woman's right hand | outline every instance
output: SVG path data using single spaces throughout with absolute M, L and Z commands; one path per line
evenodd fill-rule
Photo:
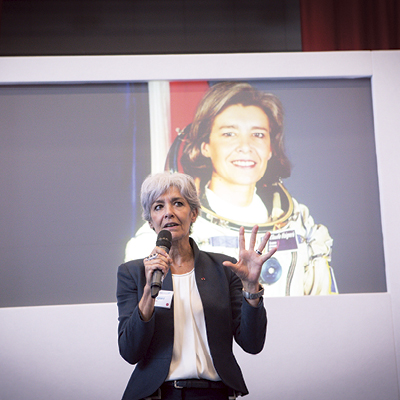
M 151 255 L 145 258 L 144 261 L 146 280 L 146 286 L 150 286 L 153 274 L 155 270 L 160 270 L 163 274 L 164 277 L 167 274 L 172 260 L 171 259 L 168 254 L 165 250 L 159 247 L 155 247 L 152 252 Z
M 144 289 L 143 295 L 139 303 L 139 309 L 141 317 L 143 321 L 149 321 L 153 315 L 155 304 L 155 299 L 151 297 L 151 283 L 154 271 L 157 270 L 161 270 L 164 276 L 166 275 L 169 269 L 172 260 L 167 253 L 163 249 L 159 247 L 155 247 L 152 252 L 151 255 L 144 259 L 145 272 L 146 280 L 146 285 Z

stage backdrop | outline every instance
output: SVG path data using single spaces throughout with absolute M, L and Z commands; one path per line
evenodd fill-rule
M 248 400 L 339 399 L 366 400 L 399 400 L 400 324 L 399 268 L 397 229 L 400 224 L 399 199 L 400 175 L 399 143 L 395 139 L 399 131 L 400 52 L 377 52 L 283 53 L 278 54 L 94 57 L 24 57 L 0 58 L 0 82 L 7 98 L 1 104 L 1 168 L 2 201 L 0 228 L 1 294 L 14 301 L 20 296 L 26 302 L 39 292 L 36 274 L 40 278 L 40 267 L 49 264 L 45 272 L 54 279 L 50 268 L 65 275 L 56 281 L 51 306 L 0 307 L 0 398 L 10 400 L 39 400 L 70 399 L 105 400 L 120 399 L 133 368 L 120 357 L 117 346 L 117 308 L 114 294 L 116 266 L 122 260 L 126 242 L 135 232 L 131 201 L 132 189 L 132 130 L 127 130 L 124 150 L 117 151 L 111 144 L 117 136 L 109 109 L 114 103 L 129 104 L 110 95 L 108 105 L 98 107 L 103 127 L 109 132 L 107 142 L 102 134 L 87 141 L 86 135 L 93 134 L 88 127 L 78 133 L 64 132 L 61 140 L 56 129 L 40 145 L 29 134 L 38 123 L 33 114 L 21 107 L 9 92 L 26 85 L 42 88 L 86 88 L 88 83 L 115 82 L 125 94 L 124 82 L 149 82 L 145 88 L 160 80 L 237 79 L 298 79 L 371 77 L 377 159 L 387 282 L 387 292 L 347 294 L 335 296 L 282 297 L 265 299 L 269 321 L 267 342 L 263 352 L 257 356 L 245 354 L 235 346 L 235 352 L 250 391 Z M 88 173 L 85 182 L 90 193 L 80 192 L 75 203 L 89 204 L 95 208 L 106 198 L 108 203 L 92 212 L 89 205 L 75 216 L 71 211 L 62 221 L 66 225 L 53 227 L 43 221 L 55 215 L 50 206 L 60 202 L 59 211 L 68 212 L 67 200 L 74 196 L 74 182 L 86 177 L 84 165 L 90 171 L 95 171 L 96 158 L 90 154 L 98 145 L 100 157 L 109 167 L 125 160 L 119 168 L 111 168 L 109 174 Z M 85 281 L 87 301 L 109 296 L 113 299 L 108 303 L 57 305 L 61 296 L 64 301 L 78 301 L 82 288 L 71 285 L 71 275 L 89 267 L 90 271 Z M 338 238 L 325 215 L 320 218 L 310 199 L 302 198 L 291 184 L 300 165 L 294 165 L 291 178 L 284 180 L 292 194 L 309 206 L 312 214 L 328 227 L 334 241 L 332 260 L 336 272 L 336 245 Z M 51 115 L 45 115 L 46 108 L 58 113 L 57 97 L 43 104 L 39 95 L 35 102 L 43 114 L 40 128 L 53 124 Z M 81 102 L 78 95 L 76 112 L 69 116 L 73 128 L 73 120 L 91 120 L 94 113 Z M 52 191 L 64 190 L 59 197 L 49 189 L 41 197 L 28 183 L 41 183 L 43 189 L 52 173 L 65 181 L 51 180 Z M 35 248 L 44 239 L 51 244 L 50 233 L 58 233 L 60 245 L 54 253 L 49 245 Z M 149 159 L 162 165 L 166 158 L 156 159 L 139 151 L 137 157 L 143 156 L 141 167 L 147 174 Z M 144 107 L 138 109 L 138 115 L 149 121 L 146 89 L 143 93 Z M 33 122 L 22 140 L 18 133 L 22 119 Z M 83 240 L 88 244 L 84 259 L 68 262 L 68 258 L 83 254 L 80 247 Z M 85 144 L 85 155 L 65 161 Z M 69 223 L 78 225 L 66 242 L 63 230 L 70 232 Z M 286 104 L 285 131 L 289 152 L 288 110 Z M 40 161 L 48 152 L 47 164 L 35 175 Z M 91 246 L 88 238 L 104 238 L 98 246 Z M 37 261 L 38 253 L 49 253 L 46 263 Z M 9 278 L 12 274 L 25 284 L 22 288 Z M 108 287 L 95 282 L 109 279 L 113 280 Z M 114 232 L 116 237 L 111 250 L 107 244 Z M 43 292 L 49 292 L 49 286 L 43 277 Z M 113 254 L 112 259 L 105 259 L 106 250 Z M 48 234 L 41 224 L 54 230 Z M 49 157 L 59 147 L 58 156 Z M 136 149 L 147 148 L 138 142 Z M 349 227 L 345 220 L 342 233 Z M 148 140 L 148 128 L 144 137 Z

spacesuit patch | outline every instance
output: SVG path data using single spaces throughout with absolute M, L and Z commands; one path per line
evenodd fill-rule
M 298 247 L 295 230 L 287 230 L 283 231 L 277 232 L 272 232 L 268 244 L 268 251 L 276 247 L 278 248 L 278 251 L 292 250 L 296 250 Z

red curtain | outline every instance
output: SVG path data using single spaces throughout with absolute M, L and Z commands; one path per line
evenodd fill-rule
M 400 49 L 400 0 L 300 0 L 302 47 L 303 51 L 365 50 L 377 50 Z

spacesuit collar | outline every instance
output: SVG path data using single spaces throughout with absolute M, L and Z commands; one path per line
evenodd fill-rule
M 267 208 L 270 216 L 269 222 L 263 224 L 259 224 L 259 232 L 264 232 L 272 230 L 282 226 L 292 214 L 293 210 L 293 201 L 291 196 L 281 181 L 257 191 Z M 205 187 L 203 186 L 201 193 L 201 206 L 200 216 L 212 223 L 217 225 L 235 230 L 238 230 L 243 225 L 246 231 L 251 231 L 254 225 L 246 225 L 241 222 L 225 218 L 218 215 L 211 209 L 205 194 Z M 273 213 L 271 212 L 275 206 L 275 202 L 279 202 L 282 214 L 275 218 L 272 217 Z

